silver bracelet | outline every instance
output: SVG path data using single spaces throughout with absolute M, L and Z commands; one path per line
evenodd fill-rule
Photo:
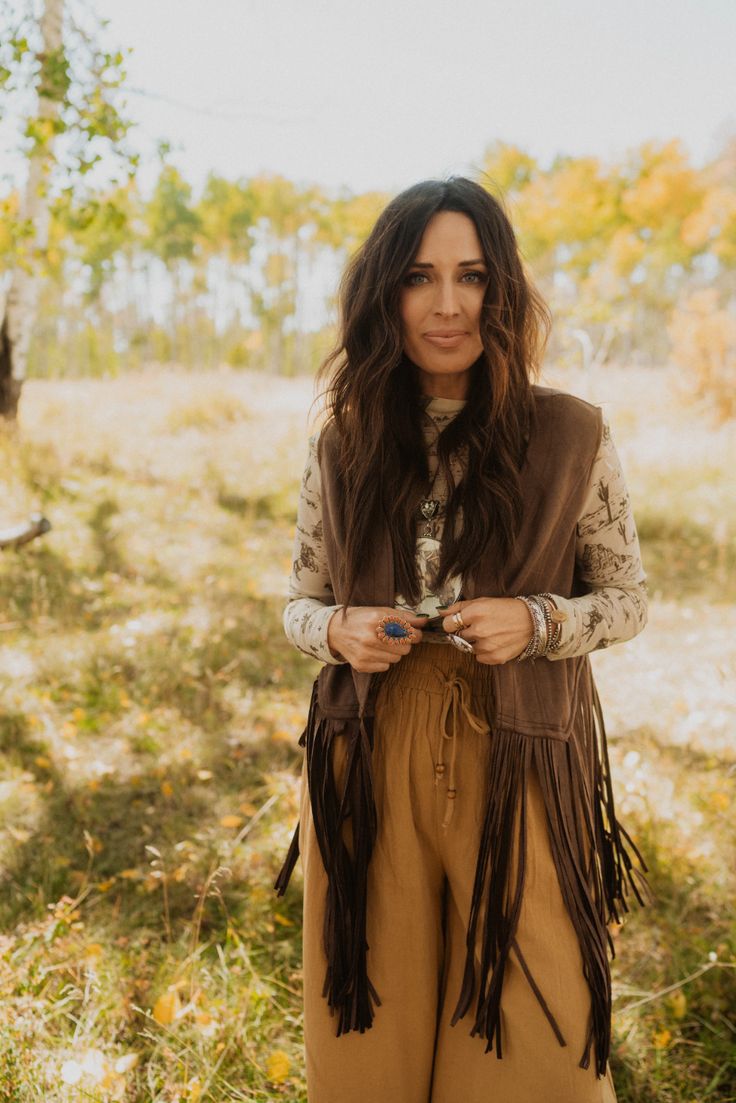
M 549 626 L 545 615 L 547 611 L 543 600 L 537 595 L 530 595 L 530 599 L 537 610 L 538 623 L 540 638 L 540 643 L 538 652 L 536 656 L 543 655 L 547 652 L 549 643 Z
M 542 611 L 545 623 L 546 639 L 543 653 L 545 654 L 551 649 L 554 627 L 551 615 L 551 609 L 545 594 L 532 595 L 532 599 L 537 602 Z
M 535 659 L 546 652 L 548 637 L 547 626 L 541 602 L 536 601 L 534 596 L 527 596 L 517 595 L 515 599 L 524 602 L 531 614 L 533 623 L 533 634 L 526 648 L 517 658 L 517 662 L 523 661 L 527 659 Z

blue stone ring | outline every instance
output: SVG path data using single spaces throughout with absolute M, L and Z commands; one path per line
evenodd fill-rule
M 377 626 L 376 631 L 379 640 L 395 645 L 405 641 L 412 642 L 414 638 L 414 631 L 412 626 L 404 619 L 394 615 L 387 615 L 380 620 Z

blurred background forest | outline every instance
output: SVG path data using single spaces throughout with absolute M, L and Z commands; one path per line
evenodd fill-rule
M 271 889 L 297 814 L 300 735 L 317 664 L 289 647 L 281 627 L 314 373 L 334 340 L 336 280 L 392 191 L 306 182 L 279 171 L 210 172 L 196 185 L 171 141 L 157 137 L 154 154 L 141 152 L 125 96 L 128 49 L 83 0 L 41 0 L 31 5 L 0 5 L 0 124 L 14 158 L 0 180 L 0 643 L 0 1103 L 42 1100 L 196 1101 L 306 1099 L 301 1048 L 299 877 L 283 901 Z M 620 811 L 650 863 L 656 903 L 629 916 L 616 938 L 613 1070 L 620 1103 L 736 1102 L 736 964 L 733 697 L 736 564 L 736 130 L 696 164 L 677 133 L 632 144 L 621 158 L 559 154 L 546 160 L 497 137 L 468 152 L 476 177 L 507 205 L 527 265 L 555 315 L 543 380 L 601 404 L 610 420 L 633 499 L 651 597 L 650 626 L 630 645 L 592 656 L 606 711 Z M 51 529 L 25 541 L 42 514 Z

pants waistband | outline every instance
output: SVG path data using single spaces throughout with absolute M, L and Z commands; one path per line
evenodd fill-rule
M 381 683 L 386 686 L 396 684 L 403 687 L 441 694 L 445 692 L 442 681 L 436 677 L 435 670 L 446 677 L 461 676 L 467 683 L 475 699 L 494 695 L 494 669 L 492 665 L 480 663 L 473 653 L 461 651 L 448 642 L 440 645 L 424 641 L 412 646 L 410 652 L 381 676 Z

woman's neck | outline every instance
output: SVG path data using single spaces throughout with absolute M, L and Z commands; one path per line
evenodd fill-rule
M 419 368 L 414 364 L 415 380 L 421 394 L 429 398 L 440 398 L 466 401 L 470 385 L 472 368 L 453 374 L 432 373 Z
M 429 379 L 422 377 L 420 384 L 421 393 L 426 397 L 459 400 L 465 400 L 467 396 L 468 386 L 467 380 L 454 377 L 441 376 L 443 377 L 429 377 Z

